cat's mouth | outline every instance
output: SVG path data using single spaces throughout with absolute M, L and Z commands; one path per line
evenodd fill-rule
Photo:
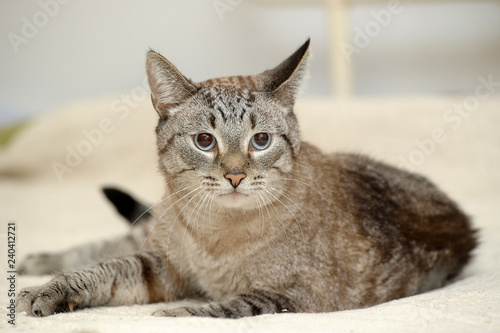
M 247 194 L 244 194 L 240 192 L 235 191 L 231 191 L 231 192 L 219 195 L 223 198 L 227 198 L 233 200 L 237 200 L 241 198 L 244 198 L 248 196 Z
M 219 195 L 219 199 L 218 201 L 223 205 L 227 207 L 240 207 L 246 203 L 248 198 L 249 198 L 249 195 L 236 191 L 232 191 L 227 193 Z

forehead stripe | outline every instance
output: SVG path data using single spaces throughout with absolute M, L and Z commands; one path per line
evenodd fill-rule
M 210 124 L 214 130 L 216 127 L 215 118 L 214 114 L 210 114 L 209 120 Z
M 256 117 L 254 113 L 251 113 L 250 116 L 250 118 L 252 129 L 254 129 L 256 125 Z

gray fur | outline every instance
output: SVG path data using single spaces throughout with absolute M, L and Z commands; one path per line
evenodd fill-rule
M 276 68 L 255 76 L 239 76 L 194 83 L 183 76 L 172 64 L 155 52 L 147 53 L 147 68 L 153 104 L 160 117 L 156 132 L 160 169 L 165 179 L 165 198 L 154 208 L 154 217 L 148 221 L 144 248 L 134 255 L 109 260 L 82 270 L 61 273 L 46 285 L 23 290 L 18 300 L 18 308 L 38 317 L 84 307 L 173 301 L 184 298 L 200 297 L 208 301 L 204 305 L 156 311 L 156 316 L 202 316 L 236 318 L 267 313 L 294 312 L 325 312 L 365 307 L 439 287 L 457 275 L 469 259 L 476 242 L 469 220 L 450 199 L 426 179 L 361 156 L 349 154 L 326 155 L 313 146 L 301 141 L 293 105 L 304 75 L 309 41 Z M 218 141 L 214 149 L 207 151 L 198 150 L 193 140 L 198 133 L 210 133 Z M 252 136 L 259 132 L 271 133 L 272 143 L 266 150 L 258 150 L 250 144 Z M 226 176 L 231 169 L 246 177 L 236 186 L 229 182 Z

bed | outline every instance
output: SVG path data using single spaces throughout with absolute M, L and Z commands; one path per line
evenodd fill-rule
M 235 320 L 198 318 L 157 318 L 149 315 L 164 304 L 93 308 L 36 319 L 20 312 L 15 315 L 15 328 L 9 322 L 10 282 L 5 278 L 1 278 L 0 309 L 0 331 L 65 332 L 155 332 L 160 330 L 178 332 L 326 332 L 500 332 L 500 130 L 500 98 L 492 95 L 481 99 L 476 96 L 449 96 L 433 97 L 304 99 L 298 102 L 296 111 L 302 127 L 303 138 L 330 152 L 344 151 L 364 153 L 383 161 L 426 175 L 448 193 L 472 217 L 475 227 L 479 229 L 480 246 L 474 253 L 474 258 L 457 280 L 443 288 L 364 309 L 331 313 L 266 315 Z M 158 201 L 163 192 L 162 180 L 157 169 L 154 130 L 157 115 L 151 106 L 147 94 L 134 94 L 133 90 L 125 93 L 131 97 L 132 103 L 126 103 L 123 94 L 73 103 L 32 120 L 0 151 L 0 208 L 2 224 L 2 271 L 7 273 L 7 226 L 9 222 L 16 225 L 16 264 L 30 253 L 56 251 L 87 242 L 117 236 L 127 231 L 127 224 L 106 201 L 101 191 L 102 186 L 113 185 L 129 191 L 142 200 L 152 203 Z M 51 276 L 15 276 L 16 293 L 22 288 L 47 282 Z

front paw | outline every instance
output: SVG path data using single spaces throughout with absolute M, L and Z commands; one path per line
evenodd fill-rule
M 51 274 L 62 271 L 62 261 L 60 255 L 54 254 L 42 253 L 40 254 L 34 254 L 30 255 L 24 260 L 21 263 L 18 270 L 21 275 L 46 275 Z
M 72 311 L 77 307 L 80 302 L 79 298 L 74 292 L 70 292 L 68 285 L 64 276 L 59 276 L 42 286 L 26 288 L 22 289 L 16 301 L 16 306 L 19 312 L 26 312 L 28 315 L 33 316 L 42 317 L 51 315 L 55 313 L 62 312 Z
M 187 317 L 196 316 L 196 315 L 193 310 L 189 311 L 190 308 L 184 307 L 179 307 L 181 308 L 168 309 L 155 311 L 152 315 L 152 316 L 161 317 Z

